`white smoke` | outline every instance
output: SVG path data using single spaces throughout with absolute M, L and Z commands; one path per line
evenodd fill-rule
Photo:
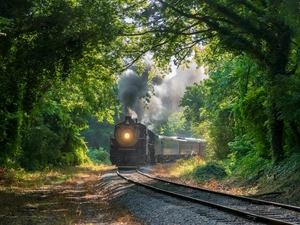
M 129 117 L 130 115 L 132 119 L 138 119 L 138 116 L 135 111 L 128 107 L 127 106 L 127 110 Z

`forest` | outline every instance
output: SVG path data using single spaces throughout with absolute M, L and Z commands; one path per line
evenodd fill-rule
M 141 0 L 0 0 L 0 168 L 23 168 L 30 171 L 51 167 L 75 166 L 87 163 L 98 154 L 104 156 L 102 162 L 107 159 L 110 133 L 124 111 L 124 106 L 118 97 L 120 93 L 119 83 L 128 69 L 133 69 L 140 79 L 147 75 L 146 88 L 135 97 L 151 110 L 151 101 L 155 96 L 154 81 L 166 77 L 171 71 L 171 64 L 179 68 L 195 64 L 207 74 L 207 78 L 187 87 L 179 104 L 182 111 L 171 114 L 154 129 L 156 133 L 176 135 L 186 132 L 198 138 L 208 139 L 207 157 L 220 160 L 231 158 L 263 164 L 267 161 L 276 164 L 300 152 L 300 3 L 296 0 Z M 146 55 L 152 56 L 151 69 L 144 64 Z

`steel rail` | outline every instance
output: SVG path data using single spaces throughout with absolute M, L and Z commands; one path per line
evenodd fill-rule
M 138 182 L 131 179 L 123 175 L 118 171 L 117 172 L 118 176 L 119 176 L 124 179 L 131 183 L 153 190 L 156 192 L 158 192 L 169 195 L 170 196 L 200 204 L 215 208 L 230 214 L 238 216 L 253 221 L 257 222 L 261 222 L 269 224 L 280 225 L 294 225 L 294 223 L 291 223 L 263 216 L 245 212 L 240 210 L 235 209 L 218 204 L 195 198 L 186 196 L 184 195 L 169 191 L 149 185 Z
M 215 191 L 197 187 L 187 185 L 178 183 L 176 182 L 166 180 L 161 178 L 155 177 L 151 175 L 144 173 L 138 170 L 136 170 L 139 174 L 143 175 L 149 178 L 165 182 L 176 185 L 184 187 L 187 187 L 196 190 L 204 191 L 205 192 L 217 194 L 234 198 L 239 199 L 245 200 L 250 202 L 255 203 L 270 205 L 279 207 L 291 210 L 298 212 L 300 212 L 300 207 L 291 205 L 284 204 L 276 202 L 263 200 L 253 198 L 244 196 L 235 195 L 222 192 Z

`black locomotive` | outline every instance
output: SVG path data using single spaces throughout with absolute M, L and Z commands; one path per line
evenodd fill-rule
M 137 120 L 133 120 L 130 116 L 126 116 L 124 122 L 120 123 L 115 126 L 114 133 L 111 138 L 110 151 L 110 159 L 113 165 L 120 167 L 136 167 L 140 165 L 153 164 L 159 162 L 174 161 L 177 159 L 183 158 L 187 159 L 193 155 L 203 155 L 206 145 L 206 141 L 202 139 L 159 136 L 147 129 L 145 125 L 137 122 Z

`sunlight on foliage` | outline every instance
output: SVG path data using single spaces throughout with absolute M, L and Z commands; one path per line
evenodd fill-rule
M 176 165 L 170 172 L 172 176 L 179 177 L 184 180 L 195 180 L 199 183 L 203 183 L 207 180 L 211 180 L 212 179 L 217 180 L 221 180 L 226 177 L 228 173 L 226 167 L 222 161 L 216 162 L 218 161 L 206 161 L 202 158 L 198 156 L 197 156 L 187 160 L 182 160 L 184 159 L 177 160 Z
M 87 155 L 95 165 L 111 165 L 111 163 L 109 157 L 110 156 L 109 153 L 102 148 L 98 148 L 100 149 L 89 149 L 87 153 Z
M 200 166 L 204 166 L 206 163 L 201 157 L 197 156 L 192 158 L 188 160 L 181 159 L 176 161 L 176 167 L 175 165 L 174 170 L 171 171 L 171 175 L 173 175 L 177 177 L 180 177 L 185 180 L 187 179 L 191 179 L 191 176 L 196 167 Z

